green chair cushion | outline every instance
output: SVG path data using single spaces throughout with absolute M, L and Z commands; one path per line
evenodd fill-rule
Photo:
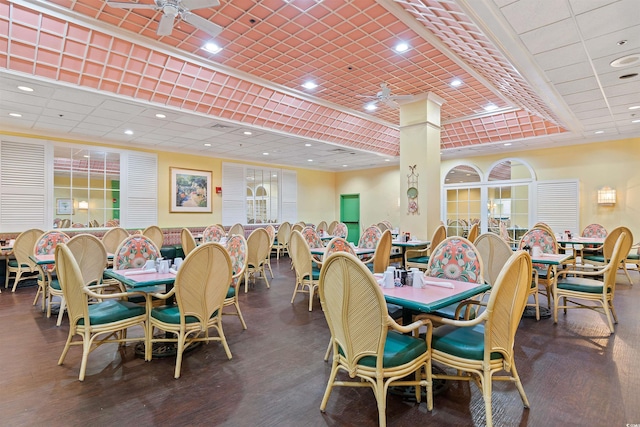
M 227 293 L 226 298 L 231 298 L 235 297 L 236 294 L 235 289 L 233 286 L 230 286 L 228 289 Z
M 173 246 L 175 249 L 176 250 L 175 257 L 184 258 L 184 251 L 181 244 L 177 244 Z
M 474 360 L 482 360 L 484 356 L 484 325 L 476 325 L 472 327 L 458 327 L 450 325 L 443 325 L 433 330 L 432 341 L 432 349 L 462 358 Z M 493 352 L 490 357 L 494 359 L 502 358 L 501 353 Z
M 14 268 L 18 268 L 18 264 L 17 260 L 10 260 L 8 264 L 10 268 L 11 267 Z M 31 267 L 27 264 L 23 264 L 22 263 L 21 268 L 29 269 Z
M 163 259 L 173 259 L 177 256 L 176 253 L 176 248 L 173 246 L 162 246 L 162 248 L 160 248 L 160 255 L 161 255 Z
M 146 307 L 131 302 L 118 300 L 108 300 L 94 304 L 88 306 L 88 310 L 90 322 L 93 325 L 105 324 L 123 320 L 137 316 L 144 315 L 146 311 Z M 84 325 L 84 319 L 80 319 L 78 322 L 79 325 Z
M 427 351 L 427 346 L 425 340 L 393 331 L 388 331 L 384 348 L 383 361 L 383 367 L 387 368 L 399 366 L 409 362 L 415 359 Z M 359 364 L 370 367 L 375 367 L 377 358 L 374 356 L 366 356 L 360 359 Z M 340 347 L 339 352 L 344 355 Z
M 52 279 L 52 280 L 49 284 L 49 286 L 53 289 L 60 291 L 61 291 L 61 289 L 60 284 L 58 279 Z
M 408 258 L 406 262 L 413 263 L 428 264 L 429 260 L 429 256 L 421 256 L 420 257 L 416 257 Z
M 603 282 L 598 280 L 576 277 L 566 277 L 557 283 L 558 289 L 588 293 L 598 294 L 602 294 L 603 290 Z
M 604 256 L 602 255 L 590 255 L 582 257 L 586 260 L 595 262 L 604 263 L 605 261 Z
M 314 267 L 313 269 L 312 267 L 312 279 L 315 280 L 319 280 L 320 274 L 320 269 Z
M 640 260 L 640 254 L 636 253 L 630 253 L 626 258 L 626 259 L 633 260 Z
M 433 312 L 434 315 L 454 320 L 464 320 L 464 318 L 466 307 L 462 310 L 458 319 L 455 319 L 455 312 L 459 304 L 460 303 L 455 303 L 441 308 Z M 476 318 L 476 311 L 475 307 L 470 307 L 470 319 Z
M 540 267 L 534 267 L 534 268 L 538 273 L 538 277 L 544 279 L 546 279 L 548 275 L 548 270 L 546 266 L 542 268 Z
M 180 324 L 180 314 L 179 309 L 177 305 L 167 305 L 153 308 L 150 315 L 154 318 L 165 323 L 174 324 Z M 187 323 L 195 323 L 199 320 L 194 316 L 186 316 L 185 321 Z M 212 314 L 211 318 L 215 317 L 218 312 L 216 311 Z

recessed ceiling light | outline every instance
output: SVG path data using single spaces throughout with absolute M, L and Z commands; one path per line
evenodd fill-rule
M 603 134 L 604 132 L 605 131 L 600 130 L 593 133 L 598 134 Z
M 637 63 L 640 62 L 640 54 L 630 54 L 632 55 L 627 55 L 617 59 L 613 60 L 610 64 L 610 66 L 616 68 L 629 66 Z
M 365 109 L 368 111 L 373 111 L 377 109 L 378 108 L 375 103 L 370 103 L 365 105 Z
M 155 117 L 160 118 L 166 118 L 166 115 L 161 113 L 157 113 L 156 115 L 155 113 Z
M 513 144 L 511 143 L 505 143 L 504 146 L 510 146 Z
M 214 54 L 218 53 L 223 49 L 215 43 L 211 42 L 207 42 L 203 47 L 203 49 L 211 53 L 215 53 Z
M 264 156 L 268 156 L 270 154 L 268 152 L 264 152 L 262 153 Z
M 406 43 L 402 42 L 398 44 L 394 48 L 396 52 L 404 52 L 408 50 L 409 49 L 409 45 Z
M 244 131 L 243 134 L 246 135 L 252 135 L 252 132 L 248 131 Z
M 17 117 L 22 117 L 22 114 L 18 113 L 9 113 L 9 116 L 19 118 Z
M 455 87 L 460 86 L 462 83 L 463 82 L 459 79 L 454 79 L 454 80 L 450 82 L 450 86 Z
M 313 162 L 313 159 L 309 159 L 306 161 L 310 162 Z
M 131 130 L 126 130 L 123 132 L 127 135 L 132 135 L 135 133 Z
M 34 90 L 33 88 L 25 86 L 18 86 L 17 88 L 23 91 L 28 92 L 33 92 Z
M 625 40 L 621 40 L 617 42 L 617 45 L 621 46 L 626 44 L 629 41 Z
M 389 162 L 391 160 L 389 159 L 384 159 L 385 162 Z
M 315 83 L 311 81 L 306 81 L 302 86 L 306 89 L 314 89 L 318 87 L 319 86 Z
M 306 142 L 305 147 L 310 147 L 313 145 L 309 143 L 307 143 Z
M 485 112 L 486 111 L 493 111 L 499 108 L 494 104 L 489 104 L 484 107 Z
M 213 145 L 210 143 L 204 143 L 203 145 L 207 147 L 211 147 Z
M 278 175 L 277 174 L 273 174 L 272 177 L 276 178 Z
M 82 156 L 85 158 L 89 158 L 91 156 L 87 155 Z
M 349 166 L 345 164 L 343 165 L 342 166 L 342 167 L 346 167 Z
M 637 120 L 632 120 L 632 123 L 640 123 L 640 119 L 635 119 Z
M 640 105 L 638 105 L 634 106 L 628 107 L 629 110 L 633 110 L 640 109 Z

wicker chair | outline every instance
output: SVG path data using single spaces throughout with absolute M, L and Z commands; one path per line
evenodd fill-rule
M 391 230 L 386 229 L 382 234 L 377 244 L 373 257 L 367 259 L 366 264 L 373 273 L 382 273 L 386 270 L 390 263 L 390 258 L 392 242 Z
M 479 223 L 476 223 L 471 226 L 467 235 L 467 240 L 471 241 L 470 242 L 474 243 L 479 234 Z
M 382 236 L 382 232 L 375 224 L 366 228 L 360 237 L 358 244 L 359 249 L 360 248 L 375 249 L 377 246 L 379 241 Z M 361 257 L 362 262 L 368 263 L 372 256 L 368 255 L 365 255 Z
M 341 238 L 347 239 L 348 235 L 348 228 L 346 224 L 341 222 L 338 222 L 334 228 L 334 232 L 329 234 L 331 234 L 336 237 L 343 237 Z
M 61 244 L 56 247 L 55 257 L 58 275 L 66 304 L 69 318 L 69 334 L 62 353 L 58 361 L 58 365 L 62 365 L 70 346 L 82 346 L 83 350 L 79 375 L 79 380 L 84 381 L 89 353 L 97 347 L 106 343 L 122 343 L 141 340 L 141 338 L 126 338 L 126 332 L 129 327 L 141 325 L 146 335 L 147 329 L 145 325 L 147 317 L 146 307 L 120 299 L 134 296 L 144 297 L 145 293 L 137 292 L 106 294 L 97 294 L 85 285 L 81 270 L 70 249 L 65 244 Z M 102 301 L 92 305 L 88 304 L 89 299 L 101 299 Z M 79 341 L 73 341 L 75 334 L 83 338 Z
M 224 307 L 232 306 L 235 307 L 235 312 L 223 312 L 223 315 L 234 315 L 238 316 L 241 322 L 243 329 L 247 330 L 247 327 L 240 309 L 238 297 L 238 289 L 247 267 L 247 251 L 248 251 L 246 239 L 240 235 L 233 235 L 227 239 L 225 246 L 230 257 L 232 266 L 232 276 L 231 283 L 224 301 Z
M 15 292 L 17 286 L 20 281 L 28 278 L 34 273 L 40 272 L 38 266 L 29 258 L 33 253 L 34 245 L 45 232 L 39 229 L 31 229 L 23 232 L 18 235 L 11 251 L 6 258 L 6 267 L 5 288 L 9 287 L 9 283 L 12 272 L 14 275 L 14 283 L 11 292 Z M 23 277 L 26 273 L 30 276 Z M 12 259 L 12 254 L 15 259 Z
M 185 349 L 196 342 L 221 341 L 228 359 L 232 358 L 222 327 L 222 310 L 232 277 L 232 269 L 231 260 L 226 249 L 218 243 L 209 242 L 199 246 L 184 260 L 177 274 L 174 286 L 169 292 L 162 294 L 153 294 L 152 296 L 161 299 L 175 298 L 176 304 L 159 306 L 152 309 L 148 298 L 147 308 L 149 315 L 146 349 L 146 360 L 151 360 L 153 342 L 177 342 L 177 353 L 174 377 L 179 378 L 181 371 L 182 357 Z M 154 328 L 173 333 L 176 337 L 154 336 Z M 210 336 L 209 331 L 212 327 L 217 330 L 218 336 Z
M 181 231 L 181 244 L 183 252 L 185 257 L 198 246 L 193 235 L 188 228 L 183 228 Z
M 222 238 L 226 236 L 226 234 L 223 228 L 216 224 L 214 224 L 205 228 L 204 232 L 203 230 L 202 241 L 203 243 L 212 242 L 220 242 Z M 245 233 L 242 233 L 243 238 Z
M 238 234 L 246 237 L 245 232 L 244 226 L 240 223 L 236 223 L 230 228 L 227 234 L 227 236 L 232 236 L 230 235 Z
M 291 301 L 292 305 L 298 292 L 309 294 L 309 311 L 312 311 L 313 297 L 317 288 L 320 274 L 319 269 L 313 268 L 313 260 L 308 243 L 299 231 L 293 231 L 290 238 L 289 249 L 294 269 L 296 281 Z
M 448 223 L 446 231 L 446 236 L 449 237 L 459 236 L 459 237 L 463 236 L 464 231 L 465 227 L 462 220 L 453 220 Z
M 319 236 L 316 232 L 313 227 L 307 226 L 300 232 L 305 239 L 310 249 L 317 249 L 324 248 L 324 244 Z M 317 265 L 319 269 L 322 264 L 322 260 L 321 256 L 312 255 L 313 260 Z
M 66 244 L 77 263 L 81 273 L 83 285 L 87 286 L 95 292 L 101 294 L 104 289 L 110 287 L 110 284 L 102 285 L 102 282 L 104 270 L 107 266 L 107 253 L 101 240 L 94 236 L 89 234 L 79 234 L 70 239 Z M 60 297 L 60 306 L 56 325 L 60 326 L 66 307 L 66 301 L 60 285 L 59 280 L 52 280 L 49 284 L 49 302 L 47 312 L 47 317 L 51 316 L 51 305 L 53 297 Z M 124 292 L 124 289 L 118 289 L 118 291 Z
M 328 233 L 328 225 L 326 221 L 320 221 L 316 227 L 316 229 L 315 227 L 316 232 L 320 233 L 324 232 Z
M 255 284 L 255 275 L 259 273 L 265 280 L 267 288 L 270 287 L 268 279 L 265 272 L 265 263 L 271 247 L 270 239 L 267 231 L 263 228 L 257 228 L 252 232 L 247 240 L 248 251 L 247 256 L 247 265 L 244 278 L 245 282 L 245 294 L 248 290 L 249 278 L 253 276 Z
M 618 236 L 623 232 L 627 233 L 627 234 L 633 242 L 633 235 L 630 229 L 624 226 L 620 226 L 613 229 L 605 238 L 604 244 L 600 248 L 600 253 L 594 253 L 586 252 L 589 248 L 584 248 L 583 261 L 585 263 L 587 262 L 596 266 L 603 266 L 608 264 L 613 252 L 613 249 Z M 633 258 L 633 254 L 629 254 L 628 250 L 622 260 L 619 268 L 623 269 L 628 280 L 632 286 L 633 282 L 627 270 L 627 264 L 629 257 Z M 629 261 L 629 263 L 637 263 L 638 259 Z
M 276 250 L 277 261 L 279 259 L 281 250 L 283 253 L 288 252 L 288 247 L 289 238 L 291 231 L 291 223 L 284 221 L 278 228 L 274 242 L 272 246 L 272 249 Z
M 335 228 L 336 226 L 339 222 L 335 220 L 334 220 L 329 223 L 327 231 L 329 235 L 337 236 L 335 234 Z M 341 235 L 340 237 L 342 237 Z
M 540 247 L 542 253 L 558 254 L 558 245 L 554 234 L 543 227 L 531 229 L 524 234 L 519 243 L 519 249 L 523 249 L 527 245 L 533 250 L 534 247 Z M 551 309 L 552 289 L 554 280 L 553 273 L 553 269 L 551 265 L 534 264 L 533 267 L 534 280 L 540 285 L 544 286 L 545 292 L 547 296 L 548 304 L 548 308 Z
M 484 265 L 480 254 L 475 246 L 465 238 L 457 236 L 448 237 L 435 247 L 430 257 L 428 267 L 426 272 L 426 276 L 468 282 L 474 282 L 480 284 L 485 284 L 483 272 Z M 434 312 L 435 316 L 445 317 L 452 319 L 459 319 L 458 307 L 464 303 L 454 304 L 446 306 Z M 465 316 L 470 316 L 467 312 Z
M 425 269 L 428 267 L 429 259 L 431 252 L 431 248 L 434 248 L 440 244 L 446 237 L 446 229 L 444 225 L 439 225 L 432 235 L 430 243 L 426 248 L 420 249 L 407 249 L 405 252 L 405 259 L 404 261 L 405 269 L 416 268 Z
M 133 268 L 142 268 L 148 260 L 155 260 L 160 257 L 160 250 L 150 238 L 141 234 L 134 234 L 122 241 L 116 250 L 114 255 L 113 268 L 119 270 Z
M 431 343 L 433 360 L 457 370 L 457 375 L 433 375 L 434 379 L 473 381 L 481 388 L 485 404 L 486 426 L 492 426 L 492 381 L 507 381 L 515 383 L 525 407 L 530 407 L 515 365 L 514 354 L 515 335 L 525 307 L 532 275 L 530 255 L 524 251 L 518 251 L 510 257 L 492 288 L 486 309 L 475 319 L 462 321 L 435 317 L 431 315 L 420 315 L 445 325 L 434 329 Z M 506 371 L 509 375 L 493 375 L 501 371 Z M 478 304 L 478 301 L 470 300 L 466 304 Z
M 414 386 L 416 400 L 420 403 L 422 387 L 427 388 L 427 410 L 433 409 L 432 392 L 430 342 L 432 329 L 429 320 L 421 320 L 405 326 L 398 325 L 388 314 L 384 297 L 373 275 L 354 255 L 338 251 L 325 260 L 319 283 L 319 293 L 324 314 L 330 329 L 334 355 L 328 382 L 320 408 L 324 412 L 334 386 L 371 387 L 377 400 L 379 426 L 386 426 L 386 395 L 389 386 Z M 422 325 L 427 327 L 426 338 L 415 338 L 405 333 L 418 330 Z M 345 371 L 354 381 L 344 381 L 336 378 L 339 371 Z M 415 374 L 415 380 L 404 380 L 411 374 Z
M 115 254 L 116 250 L 122 241 L 123 241 L 130 236 L 129 232 L 125 229 L 120 227 L 113 227 L 108 230 L 102 237 L 102 242 L 108 254 Z
M 162 248 L 164 241 L 164 235 L 162 231 L 158 226 L 153 225 L 144 229 L 142 233 L 145 236 L 149 237 L 154 243 L 158 249 Z
M 53 255 L 58 244 L 68 242 L 70 238 L 68 235 L 60 231 L 49 231 L 42 234 L 33 247 L 33 253 L 36 255 Z M 52 282 L 58 280 L 55 274 L 55 263 L 40 266 L 41 273 L 38 278 L 38 288 L 32 305 L 36 305 L 39 297 L 42 296 L 42 311 L 45 311 L 49 288 Z M 51 304 L 47 309 L 47 317 L 50 317 L 51 311 Z
M 618 322 L 613 302 L 615 294 L 616 274 L 621 262 L 625 259 L 632 245 L 632 237 L 623 230 L 619 233 L 613 231 L 606 237 L 605 246 L 609 248 L 611 240 L 616 239 L 610 256 L 607 263 L 603 268 L 593 271 L 581 271 L 564 270 L 559 273 L 557 281 L 553 286 L 554 302 L 554 323 L 557 323 L 557 315 L 558 309 L 562 308 L 566 315 L 567 309 L 586 308 L 603 313 L 606 317 L 611 334 L 615 332 L 613 324 Z M 594 278 L 603 276 L 602 282 Z M 571 274 L 575 277 L 567 277 Z M 591 304 L 584 303 L 589 301 Z

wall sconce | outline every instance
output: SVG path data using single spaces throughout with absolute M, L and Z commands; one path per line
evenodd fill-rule
M 615 205 L 616 201 L 616 190 L 606 186 L 598 190 L 597 195 L 598 204 L 605 206 L 611 206 Z
M 89 206 L 88 202 L 86 201 L 80 201 L 78 204 L 78 209 L 81 210 L 88 210 Z

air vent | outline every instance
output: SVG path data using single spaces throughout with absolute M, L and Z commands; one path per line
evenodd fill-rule
M 229 129 L 233 128 L 233 127 L 229 125 L 219 124 L 214 124 L 214 125 L 210 127 L 213 129 Z
M 334 148 L 336 149 L 328 150 L 332 153 L 344 153 L 348 152 L 348 150 L 341 148 Z

